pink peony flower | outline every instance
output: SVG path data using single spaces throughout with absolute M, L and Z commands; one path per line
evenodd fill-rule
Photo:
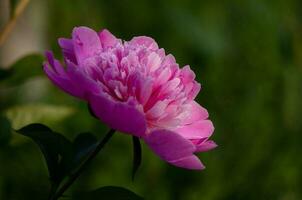
M 135 37 L 130 41 L 123 41 L 118 39 L 107 30 L 103 30 L 98 33 L 86 27 L 75 27 L 71 39 L 59 38 L 59 44 L 63 52 L 66 68 L 62 66 L 60 62 L 54 58 L 51 52 L 46 53 L 47 60 L 44 64 L 44 71 L 53 83 L 69 94 L 88 102 L 97 117 L 112 128 L 141 138 L 162 159 L 173 165 L 189 169 L 201 169 L 205 167 L 194 153 L 207 151 L 218 146 L 209 139 L 214 130 L 213 124 L 208 118 L 208 112 L 194 100 L 200 89 L 200 84 L 196 82 L 194 73 L 188 65 L 180 69 L 172 54 L 166 55 L 164 49 L 160 49 L 157 44 L 152 38 L 143 36 Z

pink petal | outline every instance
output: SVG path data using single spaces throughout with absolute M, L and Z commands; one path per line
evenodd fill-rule
M 46 51 L 45 55 L 47 59 L 47 60 L 51 67 L 54 71 L 55 73 L 62 74 L 66 74 L 64 67 L 63 67 L 59 61 L 55 59 L 52 52 L 50 51 Z
M 66 92 L 72 95 L 77 97 L 82 98 L 82 94 L 81 91 L 78 90 L 76 86 L 70 79 L 66 73 L 65 70 L 58 60 L 54 59 L 52 52 L 48 51 L 45 54 L 46 57 L 48 62 L 45 62 L 43 65 L 43 69 L 44 71 L 52 82 L 56 85 L 62 89 Z
M 170 161 L 171 164 L 176 166 L 179 167 L 188 169 L 197 170 L 201 170 L 205 169 L 205 167 L 196 155 L 192 155 L 187 157 L 171 162 Z
M 73 63 L 69 61 L 67 61 L 67 69 L 68 75 L 70 79 L 76 87 L 76 88 L 81 94 L 81 98 L 87 100 L 88 100 L 88 94 L 91 93 L 98 93 L 100 92 L 100 88 L 96 82 L 90 77 L 85 73 L 78 67 Z
M 109 125 L 110 127 L 119 131 L 134 135 L 140 137 L 144 135 L 146 130 L 146 123 L 144 115 L 134 106 L 136 105 L 130 105 L 125 102 L 116 101 L 111 98 L 107 97 L 106 94 L 91 94 L 89 98 L 89 102 L 92 109 L 95 115 L 103 122 Z
M 115 45 L 118 41 L 118 39 L 106 29 L 104 29 L 98 34 L 101 41 L 102 47 L 104 48 L 111 47 L 115 46 Z
M 165 110 L 168 104 L 167 102 L 163 101 L 160 101 L 156 102 L 154 106 L 146 112 L 146 116 L 153 119 L 158 118 L 165 113 Z
M 184 119 L 182 123 L 183 125 L 187 125 L 195 122 L 201 120 L 207 119 L 209 116 L 209 115 L 206 109 L 204 108 L 195 101 L 191 101 L 189 104 L 190 108 L 190 112 L 189 116 L 185 119 Z
M 153 50 L 157 50 L 158 48 L 158 46 L 156 42 L 152 38 L 144 36 L 137 36 L 139 37 L 134 37 L 129 43 L 132 45 L 142 45 L 149 49 Z
M 176 133 L 168 130 L 155 130 L 147 135 L 144 139 L 150 148 L 160 157 L 164 160 L 173 165 L 189 169 L 202 169 L 204 168 L 202 164 L 198 158 L 193 154 L 196 150 L 196 148 L 191 141 L 188 140 Z
M 62 76 L 54 72 L 51 68 L 50 64 L 45 62 L 43 65 L 43 69 L 46 74 L 52 82 L 66 92 L 72 95 L 73 96 L 80 98 L 82 98 L 82 94 L 81 91 L 78 90 L 76 86 L 72 83 L 68 77 L 64 76 Z
M 180 75 L 184 84 L 190 83 L 190 82 L 194 81 L 195 77 L 195 73 L 189 68 L 191 67 L 187 65 L 180 70 Z
M 76 58 L 74 52 L 73 41 L 70 39 L 63 38 L 59 38 L 58 41 L 59 44 L 62 49 L 63 55 L 65 58 L 66 59 L 67 59 L 77 64 Z
M 209 120 L 201 120 L 191 124 L 185 125 L 181 127 L 176 129 L 175 132 L 176 132 L 183 136 L 184 138 L 189 139 L 199 139 L 211 136 L 214 130 L 214 127 L 211 121 Z
M 153 83 L 152 79 L 146 79 L 148 80 L 142 81 L 142 84 L 140 88 L 139 98 L 138 98 L 140 103 L 143 105 L 147 104 L 146 103 L 149 99 L 152 93 L 152 89 Z
M 161 59 L 159 55 L 157 53 L 153 52 L 148 56 L 148 59 L 147 66 L 150 70 L 150 72 L 152 72 L 156 70 L 160 67 L 161 63 Z
M 171 76 L 171 72 L 170 68 L 167 67 L 165 68 L 164 69 L 160 71 L 159 75 L 156 78 L 155 76 L 156 80 L 155 82 L 154 80 L 154 88 L 156 88 L 161 85 L 165 84 L 170 78 Z
M 96 32 L 93 30 L 89 28 L 85 27 L 77 27 L 73 29 L 72 37 L 74 48 L 75 54 L 78 62 L 80 65 L 83 61 L 83 60 L 96 54 L 96 53 L 102 49 L 101 42 Z
M 162 66 L 170 66 L 176 64 L 176 62 L 175 58 L 172 54 L 168 54 L 165 58 L 162 64 L 164 65 Z
M 196 152 L 203 152 L 211 150 L 217 147 L 218 146 L 214 141 L 210 140 L 208 141 L 206 141 L 196 146 L 197 150 L 196 148 Z
M 91 92 L 95 92 L 96 93 L 100 91 L 100 89 L 95 81 L 92 80 L 92 79 L 82 72 L 80 68 L 75 65 L 75 64 L 68 60 L 66 60 L 67 67 L 67 71 L 65 71 L 65 70 L 58 60 L 54 59 L 52 52 L 46 52 L 46 56 L 48 61 L 48 63 L 44 63 L 44 70 L 47 75 L 52 81 L 55 84 L 61 88 L 68 93 L 72 95 L 82 99 L 86 99 L 86 94 Z
M 194 100 L 200 91 L 201 89 L 201 85 L 199 83 L 195 82 L 193 82 L 193 87 L 191 91 L 188 95 L 188 99 L 193 100 Z

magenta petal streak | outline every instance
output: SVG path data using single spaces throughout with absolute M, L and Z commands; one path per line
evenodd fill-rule
M 61 38 L 58 41 L 64 57 L 65 67 L 57 60 L 53 56 L 52 52 L 46 52 L 47 60 L 44 64 L 44 71 L 52 82 L 67 93 L 88 102 L 92 110 L 98 118 L 112 128 L 122 132 L 136 136 L 144 140 L 149 147 L 162 159 L 173 165 L 184 168 L 197 170 L 204 169 L 204 166 L 194 153 L 208 151 L 218 146 L 209 138 L 215 129 L 208 117 L 208 111 L 194 100 L 201 88 L 199 83 L 195 81 L 195 73 L 187 66 L 180 68 L 172 54 L 166 55 L 164 49 L 160 48 L 152 38 L 144 36 L 135 37 L 129 42 L 117 38 L 105 29 L 97 33 L 88 27 L 77 27 L 73 30 L 71 39 Z

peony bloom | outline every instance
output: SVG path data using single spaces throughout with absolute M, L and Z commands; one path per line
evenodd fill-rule
M 204 169 L 203 165 L 194 153 L 207 151 L 218 146 L 209 139 L 214 130 L 213 124 L 208 118 L 208 112 L 194 100 L 200 89 L 200 84 L 196 82 L 194 73 L 188 65 L 180 69 L 172 55 L 166 55 L 164 49 L 160 49 L 155 41 L 151 38 L 143 36 L 135 37 L 130 41 L 123 41 L 118 39 L 107 30 L 103 30 L 98 33 L 87 27 L 75 27 L 71 39 L 60 38 L 58 42 L 63 52 L 66 68 L 62 66 L 60 62 L 54 58 L 51 52 L 46 53 L 47 60 L 44 64 L 44 71 L 53 83 L 69 94 L 88 102 L 93 112 L 100 120 L 116 130 L 139 137 L 162 159 L 173 165 L 189 169 Z

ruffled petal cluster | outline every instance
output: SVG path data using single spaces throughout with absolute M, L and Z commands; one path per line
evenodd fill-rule
M 117 38 L 106 29 L 98 33 L 88 27 L 77 27 L 73 30 L 71 39 L 59 38 L 59 44 L 64 55 L 65 67 L 55 58 L 51 52 L 46 52 L 47 60 L 44 64 L 44 71 L 53 83 L 69 94 L 88 102 L 92 110 L 98 118 L 112 128 L 138 137 L 144 140 L 155 153 L 164 160 L 173 165 L 189 169 L 201 169 L 205 167 L 194 153 L 211 150 L 217 146 L 210 138 L 214 130 L 213 124 L 208 118 L 208 111 L 194 100 L 200 89 L 200 84 L 195 81 L 195 75 L 188 65 L 180 69 L 172 55 L 166 55 L 164 49 L 160 48 L 152 38 L 143 36 L 135 37 L 130 41 L 123 41 Z

